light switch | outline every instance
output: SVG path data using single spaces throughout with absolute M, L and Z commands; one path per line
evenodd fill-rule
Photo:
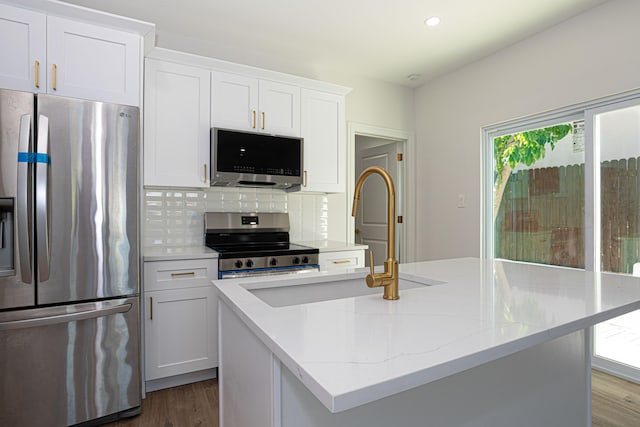
M 457 207 L 460 208 L 465 208 L 465 195 L 463 194 L 458 194 L 457 201 Z

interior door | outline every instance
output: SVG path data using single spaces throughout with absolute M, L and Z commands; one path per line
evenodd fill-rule
M 356 217 L 355 242 L 368 245 L 374 256 L 374 265 L 381 265 L 387 259 L 387 191 L 383 178 L 376 174 L 372 174 L 364 183 L 361 194 L 360 208 Z M 360 175 L 363 170 L 371 166 L 378 166 L 384 168 L 393 179 L 397 190 L 398 176 L 398 143 L 390 143 L 356 151 L 356 176 Z M 368 255 L 365 259 L 366 266 L 370 265 Z M 398 206 L 397 195 L 396 196 L 396 206 Z

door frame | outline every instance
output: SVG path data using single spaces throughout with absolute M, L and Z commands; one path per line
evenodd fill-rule
M 391 142 L 395 141 L 401 144 L 401 150 L 404 154 L 403 159 L 404 165 L 400 169 L 400 183 L 395 183 L 396 191 L 396 215 L 403 215 L 403 224 L 396 224 L 396 243 L 403 257 L 402 263 L 415 262 L 416 236 L 415 211 L 416 206 L 415 201 L 415 134 L 411 132 L 369 125 L 356 122 L 347 122 L 348 133 L 347 144 L 347 178 L 345 198 L 345 213 L 348 219 L 346 241 L 354 244 L 355 230 L 355 220 L 351 215 L 351 211 L 356 178 L 355 173 L 355 142 L 356 136 L 362 136 L 387 139 Z

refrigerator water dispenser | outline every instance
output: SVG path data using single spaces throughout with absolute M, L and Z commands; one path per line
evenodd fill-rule
M 10 276 L 15 275 L 14 258 L 13 218 L 14 206 L 14 198 L 0 198 L 0 276 Z

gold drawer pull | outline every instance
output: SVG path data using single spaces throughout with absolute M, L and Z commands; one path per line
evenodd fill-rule
M 195 276 L 196 273 L 192 271 L 192 272 L 173 273 L 171 273 L 171 277 L 176 277 L 191 276 Z
M 350 260 L 340 260 L 338 261 L 331 261 L 335 264 L 349 264 L 353 262 Z

